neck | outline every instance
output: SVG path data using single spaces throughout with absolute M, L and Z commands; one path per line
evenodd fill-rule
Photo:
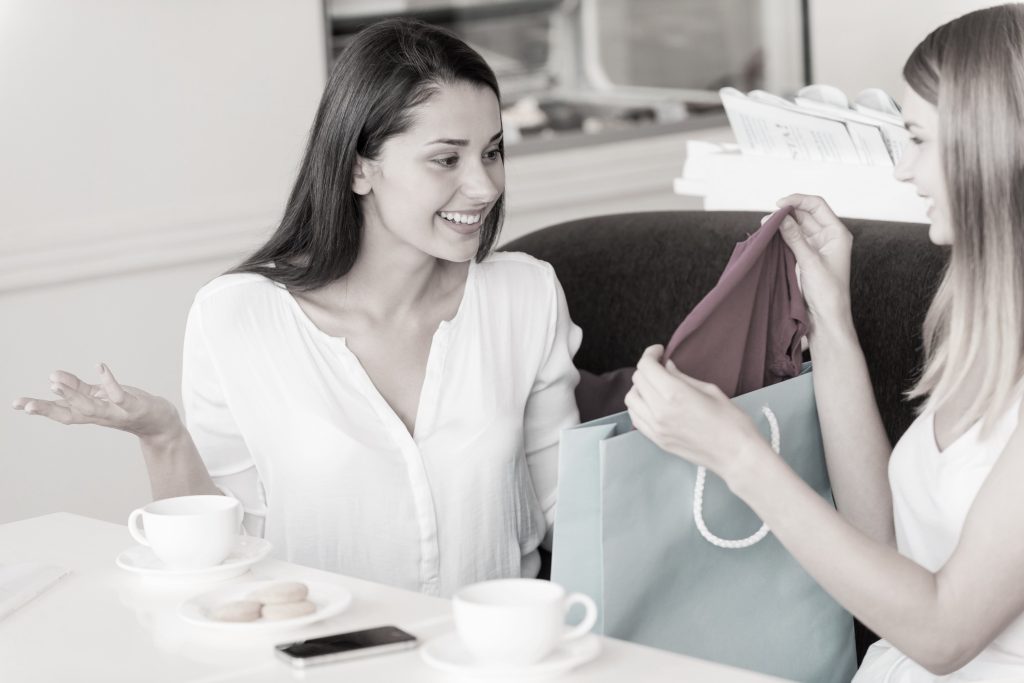
M 431 311 L 438 299 L 442 299 L 458 281 L 464 281 L 469 264 L 448 262 L 426 254 L 418 249 L 400 241 L 384 231 L 365 229 L 359 254 L 351 270 L 341 279 L 324 287 L 325 293 L 342 295 L 349 305 L 357 308 L 373 318 L 382 319 L 406 318 L 419 312 Z

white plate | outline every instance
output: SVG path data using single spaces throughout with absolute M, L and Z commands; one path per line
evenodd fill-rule
M 123 551 L 116 557 L 116 564 L 123 569 L 147 577 L 179 582 L 206 581 L 216 581 L 236 577 L 247 571 L 249 567 L 265 557 L 271 550 L 271 543 L 261 538 L 239 535 L 235 546 L 225 560 L 217 566 L 198 569 L 169 569 L 147 546 L 137 545 Z
M 544 678 L 564 673 L 593 659 L 599 654 L 601 647 L 600 639 L 592 634 L 563 644 L 542 660 L 533 664 L 513 667 L 490 664 L 478 660 L 466 649 L 457 633 L 451 632 L 427 642 L 420 650 L 421 657 L 427 664 L 439 670 L 469 678 L 521 680 L 531 678 Z
M 308 600 L 314 603 L 316 611 L 312 613 L 290 619 L 272 620 L 258 620 L 250 622 L 228 622 L 211 619 L 208 615 L 209 610 L 223 603 L 245 599 L 254 592 L 268 585 L 281 582 L 274 580 L 233 584 L 192 598 L 182 603 L 179 608 L 179 614 L 186 622 L 220 630 L 252 633 L 273 631 L 307 625 L 339 614 L 349 606 L 353 598 L 352 593 L 340 585 L 324 582 L 304 581 L 309 590 Z

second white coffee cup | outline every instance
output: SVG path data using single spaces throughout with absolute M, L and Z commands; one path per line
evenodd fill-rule
M 136 541 L 151 548 L 156 556 L 170 569 L 195 569 L 216 566 L 228 556 L 236 543 L 241 526 L 243 511 L 238 500 L 223 495 L 193 495 L 158 500 L 131 512 L 128 521 L 129 532 Z
M 472 584 L 458 591 L 453 598 L 453 609 L 456 629 L 466 649 L 480 661 L 489 664 L 511 666 L 524 666 L 540 661 L 561 644 L 584 636 L 593 628 L 597 617 L 597 607 L 590 597 L 580 593 L 568 594 L 562 586 L 548 581 L 533 579 L 503 579 Z M 569 609 L 576 604 L 582 605 L 587 612 L 580 624 L 570 628 L 564 623 Z

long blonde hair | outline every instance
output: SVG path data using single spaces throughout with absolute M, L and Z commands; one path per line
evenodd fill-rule
M 927 397 L 920 411 L 933 412 L 963 390 L 974 372 L 977 389 L 956 421 L 955 434 L 981 419 L 983 432 L 1009 407 L 1020 386 L 1024 368 L 1024 5 L 1014 3 L 972 12 L 939 27 L 917 46 L 904 67 L 903 77 L 918 95 L 937 106 L 940 125 L 940 146 L 953 232 L 951 259 L 924 322 L 925 365 L 920 378 L 908 394 L 909 398 Z

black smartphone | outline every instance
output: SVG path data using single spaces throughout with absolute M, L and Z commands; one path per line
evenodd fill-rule
M 275 649 L 277 656 L 289 662 L 292 666 L 301 668 L 317 664 L 327 663 L 415 648 L 418 640 L 412 635 L 394 626 L 384 626 L 365 630 L 344 633 L 277 645 Z

